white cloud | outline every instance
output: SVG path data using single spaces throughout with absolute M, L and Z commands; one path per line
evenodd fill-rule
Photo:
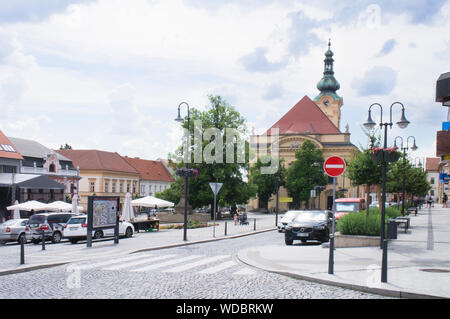
M 306 94 L 312 98 L 317 94 L 316 83 L 322 78 L 324 53 L 330 36 L 335 57 L 335 75 L 342 87 L 337 93 L 344 97 L 341 125 L 349 123 L 353 143 L 365 145 L 365 137 L 359 127 L 366 118 L 368 106 L 375 101 L 387 106 L 398 100 L 405 103 L 412 130 L 422 145 L 430 145 L 443 119 L 440 112 L 431 112 L 442 107 L 434 102 L 434 86 L 438 76 L 450 62 L 448 55 L 450 20 L 445 19 L 450 1 L 438 11 L 434 4 L 429 13 L 420 14 L 421 4 L 401 14 L 403 6 L 388 7 L 384 0 L 357 3 L 354 7 L 332 0 L 318 4 L 312 1 L 252 1 L 212 2 L 172 0 L 162 1 L 131 0 L 101 0 L 97 1 L 66 1 L 64 6 L 51 7 L 37 19 L 14 19 L 0 26 L 0 90 L 3 108 L 8 108 L 7 118 L 0 121 L 1 128 L 6 134 L 33 137 L 55 147 L 67 143 L 75 147 L 103 149 L 146 158 L 164 157 L 178 146 L 181 135 L 180 126 L 174 120 L 179 102 L 186 101 L 193 107 L 202 109 L 208 104 L 207 97 L 209 93 L 221 95 L 234 106 L 260 131 L 265 131 Z M 362 87 L 352 86 L 354 79 L 364 79 L 364 74 L 376 66 L 383 66 L 397 72 L 395 85 L 376 96 L 360 96 Z M 376 55 L 388 40 L 395 44 L 395 49 L 384 55 Z M 371 2 L 380 6 L 380 19 L 376 20 L 376 10 L 369 11 Z M 247 56 L 247 67 L 260 72 L 248 72 L 241 62 Z M 377 74 L 376 79 L 387 85 L 386 76 Z M 40 125 L 30 119 L 42 116 Z M 430 19 L 437 11 L 436 22 Z M 23 7 L 32 12 L 36 7 Z M 372 83 L 366 93 L 375 88 Z

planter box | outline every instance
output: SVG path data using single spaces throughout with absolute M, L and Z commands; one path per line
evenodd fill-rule
M 402 154 L 396 151 L 391 152 L 385 151 L 379 151 L 375 153 L 373 153 L 371 154 L 372 160 L 376 161 L 377 162 L 384 162 L 382 161 L 390 162 L 394 162 L 398 161 L 401 155 Z
M 373 247 L 380 246 L 380 237 L 378 236 L 365 236 L 347 235 L 343 235 L 339 233 L 335 233 L 335 247 L 338 248 L 362 247 Z

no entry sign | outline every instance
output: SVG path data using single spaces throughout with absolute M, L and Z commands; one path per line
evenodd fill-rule
M 331 156 L 325 161 L 324 165 L 324 169 L 327 175 L 331 177 L 337 177 L 343 174 L 345 170 L 346 166 L 345 162 L 341 157 L 337 156 Z

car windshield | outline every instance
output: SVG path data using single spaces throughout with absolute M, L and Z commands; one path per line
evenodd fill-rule
M 68 223 L 69 224 L 81 224 L 85 223 L 86 219 L 85 217 L 79 217 L 75 218 L 71 218 Z
M 301 213 L 295 217 L 294 222 L 317 221 L 325 221 L 327 216 L 326 213 L 322 212 L 303 212 Z
M 30 217 L 29 224 L 40 224 L 45 222 L 46 217 L 43 215 L 34 215 Z
M 339 202 L 341 203 L 336 203 L 336 212 L 357 212 L 359 209 L 359 204 L 354 202 Z

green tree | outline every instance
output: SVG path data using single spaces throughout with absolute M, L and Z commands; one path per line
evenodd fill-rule
M 204 158 L 200 163 L 189 163 L 189 168 L 196 168 L 199 173 L 196 179 L 189 178 L 189 195 L 188 202 L 193 207 L 201 207 L 207 205 L 213 205 L 214 196 L 209 185 L 210 181 L 224 183 L 217 196 L 217 201 L 229 205 L 236 203 L 245 203 L 256 194 L 256 188 L 251 184 L 246 182 L 249 165 L 249 143 L 244 139 L 247 133 L 245 127 L 245 118 L 232 106 L 219 96 L 208 95 L 209 105 L 204 112 L 194 108 L 190 110 L 190 131 L 191 147 L 190 151 L 192 155 L 191 160 L 195 160 L 195 151 L 199 151 L 203 154 L 208 154 L 215 158 L 213 162 L 206 162 Z M 212 143 L 216 141 L 217 135 L 205 140 L 205 132 L 211 128 L 220 133 L 219 137 L 222 143 L 220 149 L 211 148 Z M 184 146 L 180 146 L 173 157 L 177 158 L 178 168 L 185 167 L 185 161 L 182 151 Z M 236 139 L 241 139 L 244 144 L 244 159 L 239 157 L 238 143 L 234 143 Z M 227 135 L 230 131 L 226 129 L 233 129 L 236 134 L 236 138 L 230 138 L 231 143 L 227 143 Z M 232 161 L 230 159 L 230 147 L 234 151 Z M 195 136 L 204 136 L 201 141 L 195 140 Z M 181 186 L 178 190 L 174 185 L 174 192 L 181 193 Z M 195 126 L 196 121 L 201 122 L 201 127 Z M 182 127 L 187 128 L 186 120 Z M 177 183 L 182 183 L 184 179 L 180 179 Z M 185 139 L 182 143 L 186 143 Z
M 63 145 L 60 146 L 60 150 L 72 150 L 72 147 L 70 145 L 66 143 L 63 147 Z
M 289 194 L 293 199 L 293 205 L 296 209 L 300 209 L 302 201 L 309 201 L 310 197 L 310 191 L 317 185 L 326 185 L 326 178 L 318 169 L 314 169 L 316 163 L 323 167 L 324 158 L 321 150 L 317 148 L 313 142 L 306 140 L 295 154 L 296 159 L 287 170 L 286 185 Z
M 366 197 L 367 209 L 366 214 L 369 215 L 369 205 L 370 189 L 371 185 L 376 185 L 381 184 L 382 180 L 382 170 L 381 163 L 376 161 L 372 160 L 371 153 L 371 149 L 379 145 L 381 140 L 371 133 L 365 132 L 369 140 L 368 148 L 360 148 L 360 150 L 347 166 L 346 171 L 347 176 L 351 180 L 353 185 L 366 185 Z
M 256 194 L 258 197 L 259 202 L 263 207 L 260 206 L 260 208 L 268 208 L 268 203 L 272 195 L 276 194 L 276 182 L 277 174 L 266 174 L 262 173 L 261 168 L 266 167 L 273 163 L 274 159 L 268 156 L 258 158 L 256 162 L 250 169 L 250 183 L 256 187 Z M 283 164 L 283 160 L 281 158 L 279 163 L 278 178 L 278 186 L 280 187 L 285 185 L 285 180 L 287 171 Z
M 428 181 L 426 177 L 426 172 L 422 172 L 421 168 L 416 168 L 408 161 L 399 160 L 391 165 L 390 169 L 387 175 L 387 182 L 386 187 L 388 192 L 393 193 L 402 193 L 403 188 L 403 179 L 405 175 L 405 194 L 420 196 L 425 196 L 431 188 L 431 186 Z

